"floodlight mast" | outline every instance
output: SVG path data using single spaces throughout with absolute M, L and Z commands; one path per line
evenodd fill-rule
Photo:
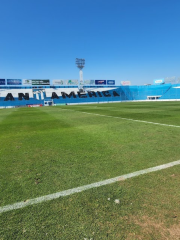
M 83 73 L 82 69 L 84 68 L 85 63 L 85 59 L 82 59 L 76 58 L 76 64 L 79 69 L 80 69 L 79 73 L 80 77 L 79 86 L 80 89 L 80 85 L 84 84 L 83 83 Z

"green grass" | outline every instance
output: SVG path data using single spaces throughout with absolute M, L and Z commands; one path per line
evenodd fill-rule
M 141 103 L 117 103 L 36 108 L 0 109 L 0 206 L 10 204 L 80 186 L 170 162 L 180 160 L 180 128 L 176 128 L 124 120 L 119 118 L 109 118 L 91 114 L 81 113 L 85 112 L 147 121 L 180 126 L 180 102 L 151 102 Z M 44 203 L 5 213 L 0 214 L 0 239 L 87 239 L 179 239 L 180 235 L 178 222 L 180 217 L 179 166 L 169 169 L 137 177 L 120 183 L 113 184 Z M 120 199 L 120 204 L 115 204 L 114 199 Z

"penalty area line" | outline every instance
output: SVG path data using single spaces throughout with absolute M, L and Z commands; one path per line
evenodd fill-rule
M 120 181 L 130 178 L 149 173 L 153 172 L 172 167 L 176 165 L 180 165 L 180 160 L 176 161 L 165 164 L 150 168 L 142 170 L 127 174 L 123 175 L 117 177 L 94 183 L 75 188 L 63 191 L 58 192 L 56 193 L 43 196 L 32 199 L 30 199 L 26 201 L 18 202 L 13 204 L 0 207 L 0 213 L 8 212 L 9 211 L 24 208 L 24 207 L 52 200 L 62 197 L 63 197 L 77 193 L 82 192 L 86 190 L 103 186 Z

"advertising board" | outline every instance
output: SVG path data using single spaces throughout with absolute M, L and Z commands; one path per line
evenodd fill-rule
M 22 82 L 23 85 L 32 85 L 32 80 L 27 79 L 23 79 Z
M 29 107 L 42 107 L 44 105 L 40 104 L 25 104 Z
M 131 82 L 129 81 L 121 81 L 121 85 L 126 86 L 132 85 L 131 84 Z
M 107 85 L 115 85 L 115 80 L 107 80 Z
M 152 82 L 155 84 L 164 84 L 164 79 L 156 79 Z
M 64 85 L 64 80 L 58 79 L 54 80 L 53 81 L 53 85 Z
M 84 80 L 84 85 L 94 85 L 95 83 L 95 81 L 93 80 Z
M 65 80 L 65 84 L 68 85 L 78 85 L 78 80 L 74 79 L 76 80 L 70 80 L 72 79 L 68 80 Z
M 0 85 L 5 85 L 5 79 L 0 79 Z
M 22 80 L 20 79 L 7 79 L 7 85 L 22 85 Z
M 32 85 L 50 85 L 50 80 L 48 79 L 32 79 L 31 82 L 32 80 Z
M 95 84 L 98 85 L 106 85 L 106 80 L 95 80 Z

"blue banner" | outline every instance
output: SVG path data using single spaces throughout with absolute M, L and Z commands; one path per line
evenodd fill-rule
M 7 85 L 22 85 L 22 80 L 20 79 L 7 79 Z
M 0 79 L 0 85 L 5 85 L 5 79 Z
M 95 80 L 95 84 L 98 85 L 106 85 L 106 80 Z
M 107 85 L 115 85 L 115 80 L 107 80 Z

